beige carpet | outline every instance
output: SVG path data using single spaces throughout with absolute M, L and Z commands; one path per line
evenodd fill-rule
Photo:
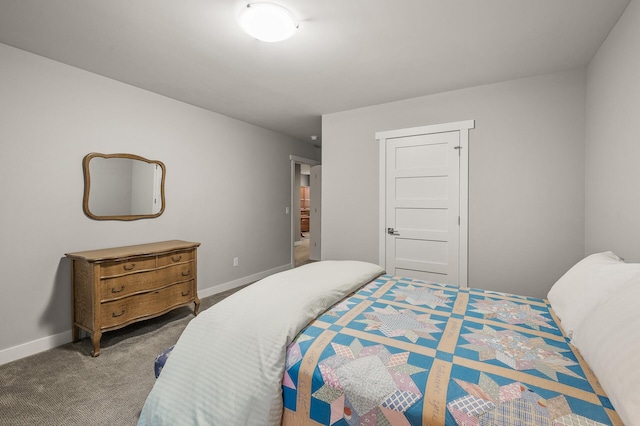
M 312 262 L 309 258 L 310 248 L 310 242 L 309 238 L 304 238 L 298 242 L 294 246 L 294 263 L 295 267 L 296 267 Z

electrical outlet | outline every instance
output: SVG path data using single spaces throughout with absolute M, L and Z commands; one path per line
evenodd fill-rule
M 233 258 L 233 266 L 236 267 L 238 266 L 238 257 L 234 257 L 236 258 Z

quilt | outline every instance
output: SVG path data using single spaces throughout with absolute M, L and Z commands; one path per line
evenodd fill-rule
M 384 274 L 331 308 L 302 330 L 288 347 L 283 382 L 283 425 L 338 425 L 622 425 L 620 420 L 597 379 L 563 332 L 548 300 L 426 282 Z

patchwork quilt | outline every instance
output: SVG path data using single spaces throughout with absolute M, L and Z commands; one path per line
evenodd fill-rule
M 283 385 L 284 412 L 283 425 L 323 424 L 332 425 L 616 425 L 622 424 L 596 378 L 559 326 L 559 322 L 546 300 L 475 289 L 464 288 L 384 275 L 373 281 L 327 311 L 304 329 L 288 347 Z

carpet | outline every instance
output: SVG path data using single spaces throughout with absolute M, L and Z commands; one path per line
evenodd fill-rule
M 310 259 L 310 241 L 308 237 L 302 239 L 294 244 L 294 266 L 297 267 L 312 262 Z
M 153 366 L 155 357 L 176 342 L 189 321 L 194 318 L 191 307 L 183 307 L 159 317 L 131 325 L 121 329 L 104 333 L 101 340 L 101 355 L 95 358 L 90 357 L 92 348 L 91 341 L 87 338 L 0 366 L 0 424 L 4 426 L 23 425 L 108 425 L 115 426 L 136 425 L 142 406 L 155 381 Z M 201 310 L 206 309 L 239 289 L 224 292 L 202 299 Z

